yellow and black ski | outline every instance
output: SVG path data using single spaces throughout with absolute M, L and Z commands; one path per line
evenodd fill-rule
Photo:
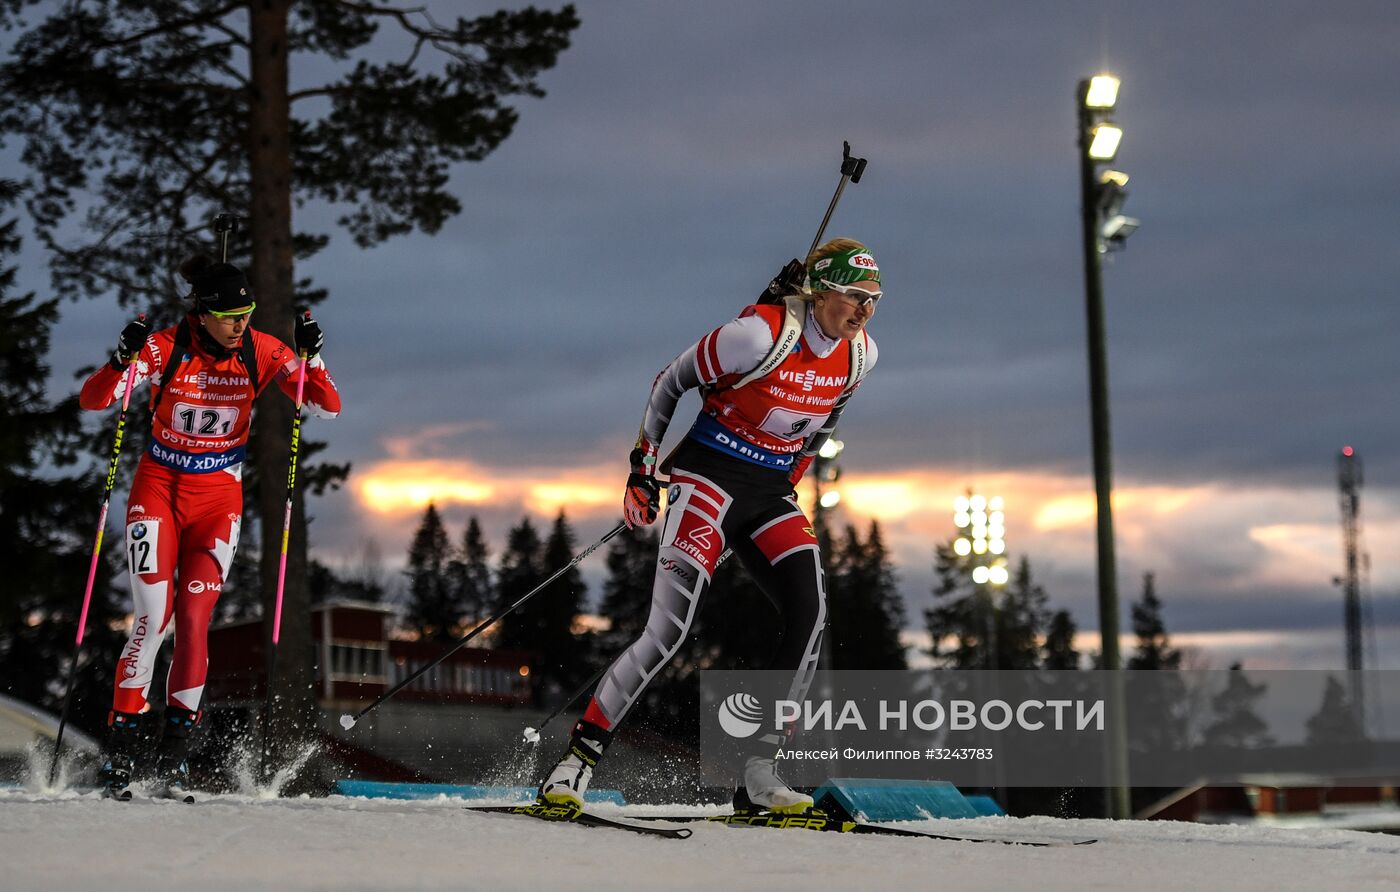
M 529 816 L 543 820 L 628 831 L 639 834 L 674 839 L 685 839 L 692 835 L 691 829 L 644 826 L 602 817 L 564 805 L 533 803 L 528 805 L 510 806 L 466 806 L 467 810 L 479 813 Z
M 1097 843 L 1096 838 L 1058 839 L 1026 839 L 1011 837 L 975 837 L 941 834 L 869 823 L 829 815 L 818 809 L 800 813 L 746 812 L 718 815 L 637 816 L 641 820 L 651 820 L 665 822 L 705 822 L 736 826 L 848 833 L 854 834 L 911 837 L 946 841 L 1048 847 L 1077 846 Z

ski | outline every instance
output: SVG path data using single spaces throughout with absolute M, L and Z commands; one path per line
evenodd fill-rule
M 189 792 L 178 792 L 167 788 L 163 790 L 154 790 L 142 793 L 139 798 L 155 801 L 175 801 L 190 804 L 196 803 L 196 798 Z M 100 791 L 102 798 L 120 802 L 129 802 L 133 800 L 135 790 L 131 786 L 118 790 L 111 790 L 105 789 Z
M 849 833 L 863 835 L 878 835 L 923 838 L 943 841 L 1048 847 L 1059 847 L 1089 845 L 1099 841 L 1095 838 L 1084 838 L 1059 840 L 964 836 L 933 833 L 850 820 L 843 820 L 814 811 L 800 814 L 782 814 L 769 812 L 716 815 L 636 816 L 637 820 L 668 822 L 709 822 L 723 825 Z
M 692 831 L 684 828 L 668 828 L 644 826 L 614 820 L 586 812 L 579 812 L 567 807 L 535 804 L 511 806 L 464 806 L 467 810 L 479 813 L 529 816 L 541 820 L 628 831 L 640 834 L 675 839 L 685 839 L 692 835 Z

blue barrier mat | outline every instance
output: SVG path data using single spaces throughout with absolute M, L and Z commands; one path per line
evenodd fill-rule
M 819 806 L 823 798 L 829 796 L 851 816 L 872 822 L 921 820 L 929 818 L 976 818 L 980 814 L 961 792 L 950 782 L 851 778 L 832 778 L 812 794 Z
M 467 785 L 416 783 L 398 783 L 357 780 L 339 780 L 335 782 L 335 791 L 341 795 L 358 797 L 412 800 L 423 800 L 443 797 L 470 800 L 489 799 L 527 802 L 535 799 L 537 788 L 518 786 Z M 593 789 L 586 792 L 585 801 L 591 803 L 602 802 L 625 805 L 627 801 L 619 790 Z

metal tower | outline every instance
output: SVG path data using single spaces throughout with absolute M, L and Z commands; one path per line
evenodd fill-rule
M 1362 482 L 1362 463 L 1351 446 L 1344 446 L 1338 458 L 1338 474 L 1345 557 L 1345 575 L 1337 579 L 1343 588 L 1347 667 L 1350 681 L 1352 706 L 1359 720 L 1365 715 L 1363 685 L 1361 673 L 1363 666 L 1361 591 L 1359 567 L 1359 499 Z

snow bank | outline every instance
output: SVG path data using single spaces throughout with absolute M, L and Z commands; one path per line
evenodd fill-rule
M 0 884 L 7 890 L 188 888 L 208 892 L 254 888 L 335 889 L 631 890 L 830 889 L 852 890 L 933 888 L 961 892 L 1028 888 L 1043 892 L 1083 892 L 1096 889 L 1173 890 L 1394 890 L 1400 882 L 1400 838 L 1347 831 L 1208 826 L 1184 823 L 995 818 L 928 823 L 934 832 L 1049 838 L 1100 837 L 1101 843 L 1080 847 L 1037 848 L 698 825 L 688 841 L 652 839 L 616 831 L 543 823 L 527 818 L 470 814 L 453 801 L 408 802 L 344 798 L 263 800 L 238 796 L 214 797 L 194 804 L 141 800 L 123 804 L 71 793 L 55 798 L 14 791 L 0 794 Z M 661 807 L 599 808 L 605 814 L 657 812 Z

